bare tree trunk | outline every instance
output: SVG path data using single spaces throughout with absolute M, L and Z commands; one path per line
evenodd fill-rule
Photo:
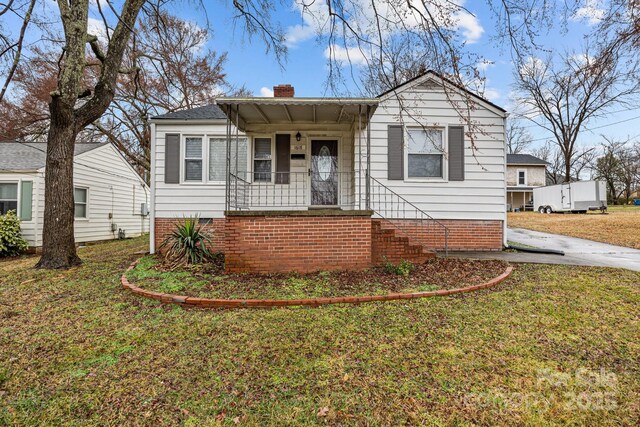
M 75 129 L 73 106 L 65 105 L 59 97 L 54 97 L 50 105 L 51 121 L 48 135 L 45 188 L 45 210 L 43 230 L 43 254 L 35 268 L 62 269 L 81 264 L 81 259 L 77 256 L 74 237 L 74 204 L 73 171 L 74 149 L 77 133 Z

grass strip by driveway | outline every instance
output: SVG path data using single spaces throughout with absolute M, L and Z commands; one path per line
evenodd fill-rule
M 512 228 L 522 228 L 537 231 L 570 236 L 631 248 L 640 249 L 640 235 L 637 231 L 640 226 L 640 207 L 630 207 L 611 207 L 607 214 L 594 213 L 582 214 L 542 214 L 535 212 L 528 212 L 508 213 L 507 225 Z
M 331 306 L 315 309 L 278 309 L 262 311 L 218 311 L 184 310 L 141 299 L 120 288 L 119 276 L 145 245 L 141 238 L 92 246 L 80 251 L 86 264 L 63 273 L 32 270 L 36 257 L 0 262 L 0 424 L 37 425 L 301 425 L 340 424 L 376 425 L 425 424 L 636 425 L 640 415 L 640 274 L 621 270 L 559 266 L 523 265 L 498 288 L 450 298 L 392 302 L 357 306 Z

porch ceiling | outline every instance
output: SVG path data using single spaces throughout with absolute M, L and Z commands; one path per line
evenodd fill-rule
M 364 127 L 375 110 L 379 100 L 368 98 L 273 98 L 218 98 L 217 104 L 240 130 L 244 131 L 248 125 L 291 124 L 342 124 L 357 123 L 359 113 L 362 118 L 362 126 Z M 367 107 L 369 107 L 369 115 L 367 115 Z

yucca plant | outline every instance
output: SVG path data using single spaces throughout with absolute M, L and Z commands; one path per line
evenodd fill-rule
M 199 223 L 199 217 L 185 218 L 183 222 L 178 224 L 175 229 L 169 236 L 167 236 L 160 246 L 160 249 L 167 247 L 165 258 L 171 265 L 175 267 L 180 265 L 195 264 L 201 263 L 207 259 L 211 259 L 213 255 L 206 246 L 210 243 L 210 238 Z

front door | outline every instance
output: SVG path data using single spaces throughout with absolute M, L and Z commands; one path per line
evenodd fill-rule
M 311 142 L 311 166 L 310 170 L 311 182 L 311 204 L 316 206 L 325 205 L 338 205 L 338 143 L 334 140 L 316 140 Z

